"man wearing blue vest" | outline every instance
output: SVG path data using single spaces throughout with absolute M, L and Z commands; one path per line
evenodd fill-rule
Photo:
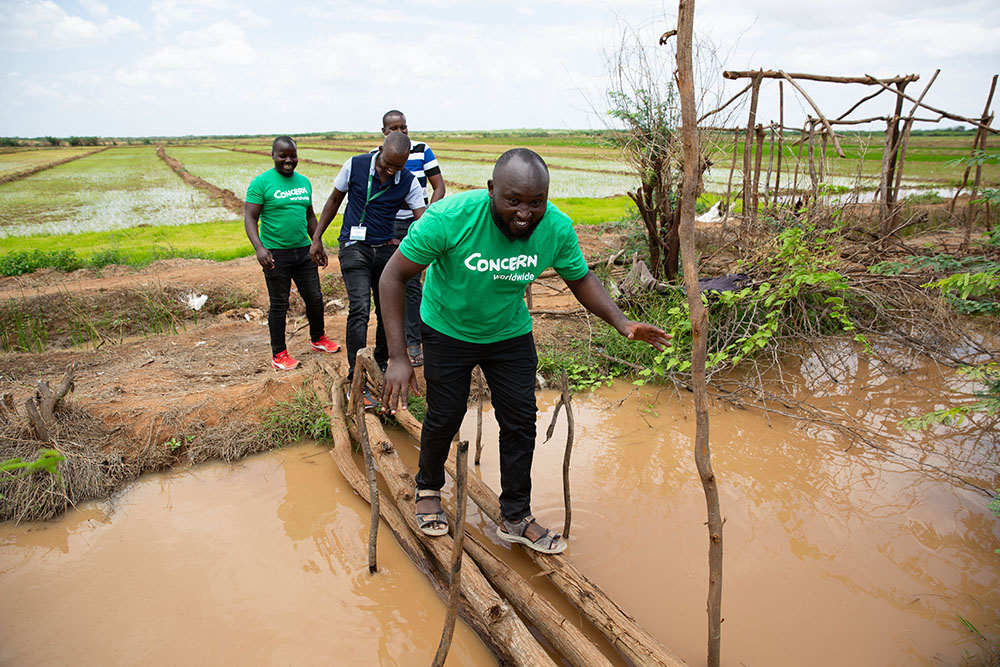
M 429 205 L 445 197 L 446 186 L 434 153 L 426 143 L 412 140 L 406 167 L 418 180 L 423 191 L 425 204 Z M 420 310 L 422 291 L 421 279 L 418 274 L 406 283 L 404 313 L 407 348 L 411 365 L 417 367 L 423 364 Z M 385 113 L 382 119 L 382 132 L 386 137 L 393 132 L 401 132 L 408 135 L 408 127 L 405 115 L 401 111 L 393 109 Z M 407 207 L 397 211 L 395 225 L 395 243 L 402 242 L 415 218 Z M 428 182 L 433 189 L 430 199 L 427 198 L 426 189 Z
M 419 219 L 425 210 L 424 195 L 417 180 L 405 167 L 411 143 L 405 134 L 395 132 L 387 136 L 378 152 L 355 156 L 345 163 L 334 182 L 334 188 L 325 205 L 312 238 L 309 254 L 319 266 L 326 266 L 328 260 L 322 241 L 323 234 L 336 215 L 346 196 L 347 201 L 340 233 L 338 256 L 342 275 L 348 295 L 349 306 L 345 338 L 349 365 L 349 379 L 353 374 L 357 352 L 366 345 L 371 302 L 374 298 L 377 322 L 374 358 L 383 369 L 387 365 L 388 351 L 382 319 L 378 284 L 383 268 L 395 251 L 394 236 L 394 223 L 397 211 L 404 207 L 411 210 L 415 219 Z

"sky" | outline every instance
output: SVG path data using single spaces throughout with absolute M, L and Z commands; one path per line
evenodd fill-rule
M 659 34 L 675 26 L 676 4 L 633 0 L 549 0 L 545 2 L 474 0 L 260 2 L 256 0 L 154 0 L 150 2 L 103 2 L 99 0 L 0 0 L 0 136 L 177 136 L 191 134 L 289 134 L 331 131 L 378 131 L 385 110 L 403 109 L 414 137 L 422 130 L 479 130 L 520 128 L 597 129 L 607 126 L 608 62 L 626 30 L 651 46 Z M 722 80 L 721 70 L 758 68 L 837 75 L 921 75 L 907 90 L 916 97 L 937 68 L 943 70 L 924 101 L 971 118 L 981 115 L 992 75 L 1000 70 L 1000 3 L 995 0 L 811 0 L 805 3 L 774 0 L 702 0 L 695 5 L 703 111 L 738 91 L 745 83 Z M 838 116 L 870 88 L 807 82 L 803 85 L 827 116 Z M 785 86 L 786 125 L 800 126 L 810 108 Z M 761 92 L 759 120 L 777 120 L 777 82 L 767 82 Z M 885 95 L 863 106 L 853 117 L 886 114 L 891 102 Z M 672 67 L 667 48 L 651 47 L 646 51 L 668 77 Z M 745 107 L 728 122 L 745 121 Z

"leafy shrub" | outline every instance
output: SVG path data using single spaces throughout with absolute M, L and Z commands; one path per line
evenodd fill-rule
M 7 276 L 15 276 L 29 273 L 42 268 L 55 268 L 62 271 L 73 271 L 82 267 L 83 263 L 72 249 L 66 249 L 54 251 L 45 251 L 38 249 L 28 251 L 13 251 L 0 256 L 0 275 Z

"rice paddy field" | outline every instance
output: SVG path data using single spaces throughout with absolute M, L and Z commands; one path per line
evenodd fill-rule
M 200 241 L 206 250 L 198 256 L 225 258 L 250 253 L 239 216 L 178 177 L 157 155 L 155 144 L 113 146 L 96 153 L 93 147 L 18 148 L 0 152 L 0 179 L 7 174 L 15 180 L 0 183 L 0 255 L 14 250 L 72 248 L 85 254 L 109 247 L 157 249 L 154 254 L 167 255 L 174 251 L 196 252 Z M 552 199 L 580 225 L 615 221 L 635 215 L 626 193 L 640 184 L 620 153 L 599 133 L 534 131 L 522 133 L 414 133 L 413 139 L 427 142 L 436 154 L 450 192 L 486 186 L 496 157 L 513 146 L 529 146 L 541 154 L 550 166 Z M 188 172 L 243 199 L 251 179 L 273 166 L 269 156 L 271 136 L 234 139 L 167 140 L 164 145 L 167 154 L 181 163 Z M 960 180 L 966 167 L 951 162 L 970 154 L 971 132 L 945 136 L 912 135 L 909 144 L 903 185 L 945 190 Z M 299 138 L 299 171 L 313 182 L 314 208 L 321 209 L 343 162 L 380 144 L 381 135 L 332 134 Z M 882 143 L 880 135 L 845 135 L 842 140 L 846 158 L 838 158 L 829 147 L 822 181 L 828 184 L 874 189 L 881 165 Z M 712 166 L 703 178 L 708 200 L 724 193 L 733 161 L 734 135 L 732 130 L 708 136 L 708 155 Z M 798 159 L 800 188 L 809 182 L 805 148 L 786 141 L 782 148 L 782 185 L 788 188 Z M 1000 186 L 1000 167 L 996 164 L 983 165 L 984 187 Z M 734 191 L 742 180 L 742 142 L 740 138 L 733 177 Z M 762 173 L 778 149 L 767 140 L 762 151 Z M 1000 152 L 1000 140 L 993 138 L 986 152 Z M 19 179 L 17 175 L 41 167 L 41 171 Z M 47 168 L 70 157 L 74 160 Z

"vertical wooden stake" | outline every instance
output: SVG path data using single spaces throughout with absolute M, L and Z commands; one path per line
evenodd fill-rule
M 380 513 L 378 489 L 372 452 L 371 451 L 365 417 L 364 401 L 359 399 L 356 403 L 355 419 L 364 455 L 366 473 L 371 501 L 370 506 L 370 525 L 368 547 L 369 572 L 374 574 L 377 570 L 377 536 Z M 355 367 L 356 378 L 364 374 L 363 368 Z M 359 387 L 365 386 L 363 380 Z M 359 382 L 355 382 L 356 387 Z
M 733 176 L 737 157 L 737 155 L 740 129 L 736 128 L 734 132 L 733 155 L 728 180 L 725 202 L 725 209 L 723 216 L 723 226 L 728 218 L 732 206 L 731 197 Z
M 532 283 L 529 283 L 527 286 L 525 291 L 527 306 L 529 309 L 533 308 L 533 302 Z
M 694 455 L 706 502 L 709 539 L 709 575 L 707 603 L 708 628 L 707 663 L 708 667 L 719 667 L 721 663 L 721 613 L 723 573 L 723 522 L 719 500 L 718 483 L 711 465 L 708 406 L 705 369 L 707 356 L 708 318 L 699 290 L 694 227 L 695 207 L 698 185 L 696 175 L 698 149 L 692 49 L 695 0 L 679 0 L 677 29 L 678 37 L 676 52 L 678 89 L 682 115 L 681 129 L 685 175 L 680 199 L 683 272 L 692 330 L 691 372 L 696 416 Z
M 574 439 L 575 424 L 571 404 L 571 395 L 566 370 L 563 368 L 562 379 L 562 402 L 565 406 L 567 419 L 567 437 L 563 463 L 563 482 L 565 517 L 562 534 L 568 538 L 570 534 L 571 520 L 571 503 L 569 474 L 570 470 L 570 463 Z
M 783 146 L 783 132 L 784 128 L 783 113 L 783 85 L 784 81 L 779 80 L 779 116 L 778 139 L 778 149 L 773 200 L 773 206 L 777 209 L 778 198 L 779 194 L 782 156 Z
M 763 126 L 759 124 L 754 128 L 755 134 L 755 153 L 752 192 L 751 213 L 751 220 L 755 222 L 757 220 L 759 195 L 759 179 L 761 171 L 764 136 Z
M 455 625 L 461 585 L 461 566 L 464 547 L 466 504 L 467 491 L 466 489 L 468 441 L 460 441 L 456 453 L 456 515 L 453 545 L 453 554 L 450 568 L 448 605 L 445 618 L 445 623 L 437 652 L 432 663 L 433 667 L 442 667 L 449 652 Z
M 815 121 L 810 119 L 809 127 L 808 150 L 808 158 L 809 170 L 812 186 L 812 206 L 817 205 L 819 180 L 815 164 L 815 157 L 814 153 L 815 141 Z
M 477 411 L 476 449 L 474 460 L 474 465 L 480 465 L 481 455 L 483 446 L 482 441 L 483 402 L 483 378 L 481 369 L 478 365 L 475 369 L 475 374 L 478 398 Z
M 745 220 L 751 210 L 752 199 L 751 192 L 751 149 L 753 141 L 753 133 L 756 121 L 756 113 L 762 76 L 762 71 L 754 75 L 751 93 L 751 100 L 747 127 L 744 141 L 743 170 L 743 216 Z
M 772 122 L 769 128 L 769 160 L 765 179 L 764 190 L 764 207 L 765 209 L 769 208 L 770 202 L 770 181 L 774 159 L 774 126 Z

